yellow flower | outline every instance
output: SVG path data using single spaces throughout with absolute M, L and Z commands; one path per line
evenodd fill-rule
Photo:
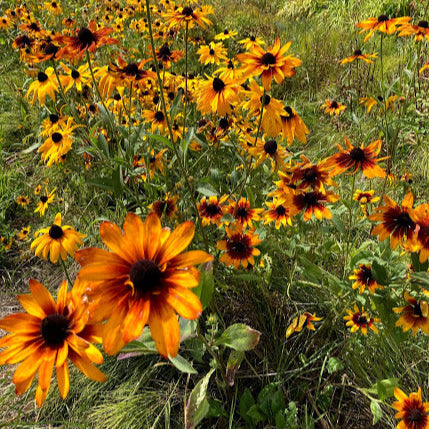
M 312 322 L 315 321 L 319 321 L 323 319 L 315 316 L 317 315 L 306 312 L 305 313 L 293 319 L 292 323 L 288 327 L 286 333 L 286 338 L 289 338 L 293 333 L 297 332 L 301 332 L 304 327 L 304 323 L 307 329 L 312 330 L 316 330 Z
M 46 96 L 47 94 L 55 102 L 55 92 L 58 91 L 58 83 L 55 76 L 53 67 L 49 67 L 44 71 L 39 71 L 37 76 L 37 80 L 32 83 L 29 88 L 26 95 L 33 106 L 37 98 L 41 106 L 45 104 Z M 29 97 L 32 93 L 32 98 Z

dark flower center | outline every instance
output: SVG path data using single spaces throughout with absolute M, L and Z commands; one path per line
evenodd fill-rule
M 64 316 L 60 314 L 50 314 L 42 320 L 40 326 L 40 330 L 43 338 L 45 342 L 49 347 L 54 348 L 62 346 L 64 342 L 68 335 L 69 327 L 69 323 L 68 319 Z
M 280 216 L 284 216 L 286 213 L 286 208 L 282 205 L 278 205 L 280 206 L 277 206 L 275 210 L 276 210 L 276 213 Z
M 51 3 L 52 7 L 55 8 L 57 7 L 57 3 L 55 1 Z
M 84 27 L 79 30 L 78 34 L 78 38 L 83 48 L 85 48 L 89 47 L 92 43 L 96 42 L 96 39 L 93 33 L 87 28 Z
M 365 153 L 363 149 L 356 147 L 354 147 L 350 152 L 350 158 L 355 162 L 363 162 L 365 159 Z
M 167 96 L 169 100 L 172 100 L 170 101 L 174 100 L 175 96 L 175 93 L 173 91 L 169 91 L 171 92 L 168 92 Z
M 264 54 L 261 59 L 261 63 L 266 66 L 268 66 L 276 64 L 276 59 L 274 55 L 272 53 L 268 52 Z
M 362 51 L 359 49 L 358 49 L 354 51 L 354 56 L 360 56 L 362 55 Z
M 187 6 L 182 9 L 182 14 L 188 17 L 192 15 L 193 13 L 193 9 L 191 7 Z
M 156 120 L 156 121 L 161 122 L 164 120 L 164 115 L 162 111 L 157 111 L 154 116 Z
M 58 122 L 59 120 L 59 116 L 55 114 L 50 114 L 49 117 L 51 123 L 54 124 Z
M 44 73 L 45 72 L 39 71 L 37 76 L 38 80 L 38 81 L 42 83 L 47 81 L 48 80 L 48 76 Z
M 236 212 L 236 218 L 246 218 L 247 216 L 247 208 L 245 207 L 239 207 Z
M 142 259 L 133 264 L 130 270 L 129 276 L 134 286 L 135 290 L 143 294 L 152 291 L 157 287 L 161 285 L 161 272 L 158 266 L 154 261 L 147 259 Z
M 331 107 L 335 109 L 339 107 L 337 102 L 334 100 L 333 102 L 332 100 Z
M 136 76 L 139 74 L 139 70 L 137 64 L 135 63 L 130 63 L 132 64 L 127 64 L 127 65 L 124 69 L 125 74 L 129 76 Z
M 388 21 L 389 19 L 387 15 L 382 14 L 382 16 L 381 14 L 378 18 L 378 22 L 380 22 L 378 23 Z
M 158 56 L 158 57 L 166 60 L 170 58 L 171 54 L 171 52 L 167 44 L 165 44 L 159 49 Z
M 113 99 L 117 101 L 121 100 L 121 98 L 120 94 L 115 94 L 113 98 L 115 98 Z
M 158 95 L 155 95 L 152 100 L 152 101 L 155 105 L 158 104 L 158 103 L 160 99 Z
M 58 132 L 54 132 L 51 137 L 53 142 L 55 143 L 59 143 L 62 139 L 62 134 Z
M 411 409 L 409 413 L 409 418 L 411 422 L 416 422 L 414 423 L 420 422 L 420 421 L 423 416 L 423 415 L 420 409 Z
M 250 245 L 250 240 L 248 236 L 240 234 L 234 234 L 227 242 L 227 251 L 229 255 L 232 259 L 246 259 L 252 255 L 252 248 Z
M 250 38 L 250 41 L 254 42 L 256 39 L 256 37 L 254 36 L 250 36 L 249 40 Z
M 429 24 L 428 21 L 422 20 L 423 21 L 419 21 L 418 26 L 418 27 L 425 28 L 429 28 Z
M 71 73 L 71 77 L 74 79 L 78 79 L 80 77 L 80 73 L 77 70 L 73 69 Z
M 31 23 L 30 25 L 30 29 L 36 32 L 40 31 L 39 28 L 38 24 L 36 23 Z
M 230 69 L 234 69 L 234 65 L 232 61 L 230 59 L 228 62 L 227 68 Z
M 270 103 L 271 97 L 267 94 L 264 95 L 260 97 L 260 102 L 266 106 L 267 105 Z
M 216 52 L 212 49 L 210 49 L 209 52 L 210 55 L 214 55 L 215 53 Z
M 88 108 L 90 112 L 95 113 L 96 111 L 96 106 L 94 104 L 90 104 Z
M 40 197 L 40 200 L 42 203 L 46 203 L 48 201 L 48 197 L 44 195 Z
M 309 192 L 304 195 L 304 202 L 309 206 L 316 206 L 318 202 L 317 194 L 313 192 Z
M 360 279 L 362 282 L 363 283 L 367 285 L 370 284 L 373 279 L 371 268 L 367 266 L 362 266 L 360 269 Z
M 271 156 L 272 156 L 276 153 L 277 149 L 277 144 L 275 140 L 268 140 L 264 145 L 264 151 Z
M 306 182 L 313 183 L 318 177 L 317 171 L 316 171 L 314 167 L 312 167 L 304 170 L 303 177 Z
M 221 118 L 219 121 L 219 127 L 225 130 L 228 127 L 229 123 L 227 119 L 225 118 Z
M 409 229 L 414 229 L 415 225 L 413 221 L 410 217 L 408 213 L 404 212 L 401 212 L 394 220 L 395 220 L 395 222 L 399 227 Z
M 151 163 L 154 163 L 156 161 L 156 157 L 155 156 L 151 156 L 149 159 L 150 164 Z
M 222 213 L 221 209 L 220 208 L 217 204 L 213 203 L 207 205 L 205 210 L 207 214 L 209 217 L 213 217 L 217 215 Z
M 219 78 L 215 77 L 212 84 L 214 91 L 218 92 L 222 91 L 225 87 L 225 83 Z
M 293 117 L 294 116 L 292 108 L 289 106 L 287 106 L 283 109 L 288 113 L 289 117 Z
M 361 315 L 357 318 L 357 323 L 363 325 L 363 324 L 367 324 L 368 322 L 367 318 L 365 317 L 367 316 Z
M 57 239 L 61 238 L 64 234 L 64 233 L 63 229 L 60 226 L 53 224 L 49 231 L 49 236 L 53 239 Z
M 228 35 L 229 33 L 229 32 L 226 28 L 224 31 L 224 35 Z
M 55 55 L 59 48 L 52 43 L 48 43 L 45 47 L 44 50 L 45 54 L 50 55 Z
M 419 303 L 417 303 L 417 304 L 413 306 L 413 314 L 419 317 L 423 317 L 423 314 Z

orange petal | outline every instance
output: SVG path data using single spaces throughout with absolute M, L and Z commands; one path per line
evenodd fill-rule
M 116 225 L 110 222 L 103 222 L 100 226 L 100 236 L 105 245 L 113 252 L 126 261 L 130 264 L 133 264 L 136 260 L 133 254 L 133 249 L 131 249 L 127 239 L 123 234 L 120 228 Z
M 76 352 L 71 351 L 69 355 L 70 359 L 77 368 L 85 375 L 93 380 L 103 382 L 106 380 L 106 375 L 102 373 L 99 369 L 92 364 L 90 360 L 85 357 L 82 357 L 75 353 Z
M 192 292 L 188 289 L 184 287 L 175 286 L 177 287 L 168 288 L 167 293 L 166 302 L 181 316 L 187 319 L 196 319 L 201 315 L 202 311 L 202 306 L 200 301 L 198 297 Z
M 132 253 L 133 253 L 134 261 L 137 261 L 144 258 L 144 250 L 143 246 L 144 232 L 144 226 L 142 220 L 135 213 L 129 212 L 126 217 L 123 226 L 124 231 L 130 245 L 133 246 Z
M 45 313 L 46 315 L 56 313 L 56 305 L 51 295 L 47 289 L 40 283 L 34 279 L 30 279 L 29 283 L 30 285 L 30 290 L 32 294 L 34 299 Z
M 34 377 L 35 373 L 36 373 L 44 357 L 45 351 L 45 347 L 37 349 L 37 350 L 20 364 L 15 372 L 13 377 L 13 381 L 15 384 L 20 383 L 26 380 L 30 377 Z M 23 392 L 17 393 L 19 394 Z
M 57 309 L 58 313 L 62 314 L 66 304 L 67 294 L 67 290 L 68 284 L 66 280 L 64 280 L 61 285 L 58 292 L 57 301 Z
M 66 360 L 59 368 L 57 365 L 56 370 L 57 378 L 59 391 L 62 398 L 63 399 L 65 399 L 69 391 L 69 370 L 68 363 Z
M 198 250 L 190 251 L 176 256 L 169 261 L 168 268 L 184 268 L 189 266 L 206 262 L 213 260 L 213 256 L 212 256 L 205 252 Z
M 30 314 L 24 313 L 18 313 L 7 316 L 0 320 L 0 328 L 6 331 L 16 333 L 31 333 L 40 331 L 40 318 L 34 316 Z
M 159 217 L 154 213 L 150 213 L 147 217 L 144 223 L 143 243 L 144 253 L 146 259 L 153 259 L 159 248 L 160 244 L 161 227 L 161 223 Z
M 162 246 L 157 254 L 158 264 L 161 265 L 171 259 L 175 256 L 181 253 L 191 242 L 193 238 L 195 229 L 193 222 L 188 221 L 179 225 L 170 235 L 166 241 Z
M 42 390 L 48 390 L 50 385 L 56 354 L 56 349 L 50 349 L 48 346 L 45 351 L 44 358 L 40 366 L 39 370 L 38 379 L 38 383 Z
M 176 314 L 170 305 L 154 300 L 151 303 L 151 309 L 149 319 L 149 324 L 151 333 L 159 353 L 167 360 L 168 356 L 175 357 L 178 353 L 180 338 L 180 329 Z
M 143 329 L 147 322 L 149 317 L 150 307 L 150 300 L 140 299 L 133 299 L 131 303 L 130 307 L 122 325 L 122 333 L 124 342 L 127 343 L 139 337 Z

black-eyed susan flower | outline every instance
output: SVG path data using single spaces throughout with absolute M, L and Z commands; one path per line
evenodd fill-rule
M 280 40 L 278 37 L 273 46 L 268 48 L 266 51 L 259 45 L 254 45 L 251 52 L 237 55 L 237 59 L 243 64 L 243 75 L 246 77 L 257 76 L 261 76 L 264 89 L 268 92 L 271 88 L 271 83 L 273 78 L 280 85 L 286 77 L 293 77 L 296 73 L 294 68 L 301 65 L 302 61 L 291 55 L 284 56 L 291 45 L 291 41 L 281 47 Z
M 44 71 L 39 71 L 37 75 L 37 80 L 31 83 L 28 90 L 26 95 L 33 106 L 37 98 L 42 107 L 45 103 L 47 94 L 55 102 L 55 94 L 58 90 L 58 83 L 55 76 L 53 67 L 49 67 Z
M 183 23 L 187 22 L 188 28 L 192 28 L 195 24 L 205 29 L 206 25 L 210 25 L 213 23 L 206 17 L 213 14 L 213 10 L 212 6 L 205 5 L 200 7 L 193 7 L 188 5 L 183 7 L 178 7 L 166 12 L 162 16 L 166 19 L 168 23 L 170 28 L 175 28 L 173 27 L 179 26 Z
M 429 306 L 427 301 L 421 300 L 420 301 L 413 297 L 405 290 L 404 297 L 409 306 L 392 308 L 395 313 L 402 313 L 401 317 L 396 322 L 395 326 L 401 326 L 404 332 L 411 330 L 414 337 L 417 333 L 420 328 L 425 334 L 429 334 Z
M 422 204 L 414 209 L 409 213 L 411 218 L 415 223 L 417 227 L 416 227 L 413 239 L 414 244 L 413 249 L 415 251 L 419 250 L 419 261 L 422 263 L 426 261 L 429 257 L 429 204 Z
M 171 63 L 175 63 L 179 61 L 183 56 L 184 55 L 183 51 L 177 51 L 179 50 L 171 51 L 169 45 L 165 42 L 156 52 L 156 56 L 157 60 L 162 62 L 163 66 L 167 69 L 171 68 Z
M 30 232 L 31 228 L 30 224 L 29 226 L 22 228 L 20 232 L 17 234 L 17 238 L 22 241 L 25 241 L 27 238 Z
M 0 236 L 0 251 L 8 251 L 11 249 L 13 241 L 13 238 L 11 237 L 10 236 L 8 240 L 6 236 Z
M 226 207 L 223 205 L 228 198 L 228 195 L 224 195 L 218 199 L 218 196 L 203 197 L 200 201 L 200 203 L 197 203 L 198 211 L 202 221 L 202 225 L 205 226 L 215 223 L 219 228 L 222 224 L 221 220 L 225 213 Z
M 287 327 L 286 334 L 286 339 L 290 337 L 293 333 L 297 332 L 301 332 L 305 325 L 307 329 L 315 331 L 315 328 L 313 322 L 322 320 L 322 318 L 315 316 L 317 315 L 306 312 L 294 318 L 291 324 Z
M 44 8 L 48 11 L 55 15 L 59 15 L 62 14 L 62 9 L 60 3 L 57 1 L 51 0 L 53 1 L 45 2 L 44 4 Z
M 237 222 L 231 228 L 227 227 L 225 228 L 227 235 L 226 239 L 217 242 L 216 247 L 219 250 L 226 251 L 221 256 L 219 260 L 229 266 L 234 265 L 235 270 L 239 268 L 240 264 L 245 268 L 247 268 L 249 263 L 253 265 L 255 264 L 254 260 L 254 256 L 258 256 L 261 252 L 255 246 L 261 242 L 261 238 L 252 231 L 243 232 L 243 226 Z
M 69 91 L 75 84 L 77 91 L 81 92 L 85 84 L 90 85 L 91 76 L 88 64 L 84 64 L 76 68 L 71 68 L 64 64 L 65 63 L 60 63 L 61 66 L 66 75 L 61 75 L 60 78 L 61 85 L 63 86 L 65 92 Z
M 371 235 L 378 235 L 380 241 L 383 241 L 390 236 L 390 244 L 392 249 L 395 249 L 400 242 L 403 245 L 412 245 L 412 240 L 416 225 L 411 216 L 413 211 L 413 195 L 409 190 L 403 199 L 401 207 L 385 194 L 383 198 L 386 205 L 375 208 L 376 213 L 369 216 L 369 220 L 374 221 L 381 222 L 372 230 Z
M 35 256 L 48 260 L 48 254 L 52 263 L 57 263 L 60 256 L 64 261 L 67 257 L 67 255 L 74 256 L 75 252 L 78 248 L 78 246 L 83 244 L 82 238 L 86 237 L 86 235 L 79 233 L 72 227 L 68 225 L 61 225 L 61 213 L 58 213 L 55 217 L 54 222 L 51 226 L 40 230 L 35 233 L 35 239 L 31 244 L 31 250 L 35 252 Z
M 425 70 L 429 70 L 429 62 L 428 62 L 419 70 L 419 74 L 422 74 Z
M 354 310 L 346 309 L 348 315 L 342 319 L 347 320 L 346 326 L 351 327 L 351 334 L 359 330 L 366 336 L 368 328 L 377 333 L 378 333 L 378 328 L 373 324 L 380 322 L 380 318 L 374 318 L 370 317 L 369 312 L 364 310 L 363 306 L 361 311 L 355 303 Z
M 220 116 L 225 116 L 232 113 L 232 109 L 231 105 L 236 105 L 239 101 L 238 93 L 239 89 L 239 86 L 235 80 L 220 79 L 219 77 L 214 77 L 200 83 L 197 101 L 197 108 L 203 115 L 211 113 L 216 113 Z
M 167 193 L 164 199 L 155 201 L 149 205 L 149 209 L 151 209 L 160 219 L 164 215 L 169 219 L 177 217 L 178 212 L 177 201 L 179 196 L 171 196 Z
M 269 159 L 271 163 L 272 171 L 276 171 L 284 166 L 284 160 L 287 154 L 286 149 L 281 146 L 275 139 L 270 139 L 264 140 L 258 139 L 255 146 L 249 149 L 249 153 L 256 158 L 254 164 L 254 168 L 256 168 L 267 159 Z
M 301 155 L 302 162 L 294 165 L 291 169 L 291 174 L 289 182 L 294 185 L 296 190 L 305 190 L 310 188 L 316 191 L 320 190 L 321 192 L 325 191 L 324 185 L 332 186 L 336 186 L 336 183 L 331 179 L 329 171 L 324 162 L 320 162 L 317 164 L 312 163 L 305 155 Z
M 45 193 L 40 195 L 39 200 L 39 201 L 35 210 L 34 211 L 35 213 L 39 212 L 41 217 L 44 216 L 45 212 L 49 205 L 49 204 L 53 202 L 55 196 L 55 192 L 56 188 L 55 188 L 49 193 L 48 189 L 46 187 L 45 189 Z
M 156 154 L 155 153 L 154 149 L 151 149 L 148 161 L 148 169 L 150 178 L 153 179 L 156 170 L 157 170 L 162 174 L 164 174 L 165 163 L 167 162 L 166 157 L 165 159 L 164 155 L 167 150 L 168 149 L 163 149 Z
M 292 224 L 289 207 L 283 202 L 277 198 L 274 198 L 272 202 L 268 202 L 264 203 L 270 208 L 264 212 L 262 217 L 264 221 L 264 224 L 268 224 L 275 221 L 275 228 L 279 229 L 281 225 L 286 226 L 287 224 L 291 226 Z
M 198 49 L 197 54 L 200 56 L 198 61 L 204 65 L 213 64 L 219 65 L 221 62 L 221 60 L 228 60 L 227 53 L 227 49 L 223 46 L 222 42 L 214 43 L 216 42 L 210 42 L 210 44 L 202 46 Z
M 30 200 L 28 196 L 24 195 L 19 195 L 15 200 L 17 204 L 23 207 L 27 207 L 30 202 Z
M 55 366 L 60 396 L 65 399 L 69 390 L 69 368 L 68 359 L 84 374 L 93 380 L 103 382 L 107 378 L 93 363 L 101 364 L 103 360 L 102 353 L 91 343 L 100 341 L 93 325 L 88 324 L 89 315 L 88 304 L 84 302 L 80 296 L 67 291 L 67 281 L 62 282 L 59 290 L 56 303 L 47 289 L 36 280 L 30 279 L 30 294 L 19 295 L 18 300 L 28 313 L 19 313 L 10 315 L 0 320 L 0 328 L 12 333 L 0 339 L 0 347 L 5 348 L 0 354 L 0 364 L 15 364 L 21 362 L 14 373 L 13 381 L 16 387 L 16 392 L 19 396 L 28 390 L 38 371 L 38 385 L 36 391 L 36 400 L 38 407 L 42 406 L 48 394 L 53 370 Z
M 158 129 L 161 133 L 165 133 L 167 130 L 167 121 L 163 111 L 154 109 L 155 110 L 145 110 L 142 112 L 142 116 L 145 120 L 146 122 L 151 124 L 151 130 L 153 133 Z
M 354 194 L 353 196 L 353 200 L 359 202 L 361 208 L 365 216 L 368 216 L 368 205 L 376 202 L 380 200 L 380 197 L 378 197 L 374 196 L 375 191 L 374 190 L 362 191 L 358 189 L 357 189 Z
M 132 61 L 127 63 L 120 55 L 117 60 L 118 65 L 114 64 L 110 64 L 108 69 L 108 73 L 116 78 L 116 82 L 124 86 L 129 87 L 131 81 L 132 82 L 142 83 L 144 84 L 150 79 L 155 79 L 156 75 L 153 71 L 143 69 L 146 63 L 152 60 L 152 58 L 145 59 L 138 62 L 134 62 Z
M 398 30 L 399 32 L 398 37 L 409 36 L 414 36 L 414 41 L 422 41 L 425 37 L 429 42 L 429 23 L 425 20 L 420 20 L 417 25 L 413 25 L 409 23 L 402 25 Z
M 229 80 L 231 80 L 240 79 L 242 74 L 241 70 L 238 67 L 238 62 L 230 58 L 227 62 L 223 63 L 221 63 L 219 67 L 213 72 L 213 75 L 217 76 L 222 79 Z
M 364 42 L 366 42 L 372 36 L 374 32 L 378 31 L 387 34 L 392 34 L 396 32 L 399 25 L 403 25 L 409 22 L 411 18 L 407 17 L 389 18 L 388 16 L 383 14 L 378 17 L 369 18 L 368 20 L 365 20 L 356 24 L 356 27 L 363 29 L 359 32 L 362 33 L 369 31 L 365 37 Z
M 59 115 L 55 113 L 51 114 L 47 117 L 47 118 L 42 121 L 42 130 L 40 134 L 40 135 L 44 137 L 49 137 L 55 131 L 59 128 L 66 126 L 66 124 L 68 117 L 64 115 Z
M 381 289 L 385 288 L 378 284 L 374 278 L 371 268 L 371 265 L 367 264 L 359 264 L 359 267 L 356 269 L 354 269 L 354 274 L 348 277 L 352 280 L 357 280 L 353 283 L 352 288 L 355 289 L 359 288 L 359 293 L 363 293 L 367 287 L 371 294 L 374 294 L 377 288 Z
M 325 108 L 324 114 L 325 112 L 325 114 L 329 113 L 331 117 L 334 113 L 335 114 L 339 117 L 340 113 L 346 109 L 346 106 L 335 100 L 329 101 L 331 100 L 326 99 L 324 104 L 321 107 L 321 109 Z
M 351 173 L 352 174 L 359 170 L 361 171 L 364 176 L 371 179 L 375 177 L 379 177 L 382 178 L 386 176 L 386 172 L 381 167 L 377 165 L 377 162 L 387 158 L 382 158 L 376 159 L 376 157 L 380 151 L 382 142 L 381 140 L 377 140 L 371 143 L 365 148 L 363 142 L 361 147 L 353 146 L 347 138 L 345 138 L 346 148 L 345 150 L 341 145 L 337 145 L 340 152 L 330 157 L 326 160 L 325 165 L 327 168 L 331 168 L 330 173 L 333 176 L 340 174 L 351 168 L 353 169 Z
M 418 392 L 413 392 L 408 396 L 399 388 L 395 387 L 394 391 L 394 395 L 398 401 L 395 402 L 391 405 L 398 411 L 395 415 L 395 418 L 402 420 L 397 424 L 397 429 L 427 429 L 429 426 L 429 402 L 423 403 L 422 398 L 421 389 L 419 386 Z
M 361 50 L 359 49 L 358 49 L 354 51 L 353 55 L 347 57 L 340 61 L 340 65 L 344 65 L 348 63 L 350 63 L 356 60 L 361 60 L 365 62 L 366 63 L 371 64 L 373 63 L 372 59 L 377 58 L 378 54 L 377 53 L 371 54 L 363 54 Z
M 265 42 L 259 37 L 257 37 L 252 35 L 239 41 L 238 42 L 238 43 L 243 45 L 244 49 L 248 51 L 252 51 L 253 50 L 255 46 L 260 46 L 265 45 Z
M 310 132 L 309 131 L 305 124 L 295 110 L 291 106 L 286 106 L 280 117 L 281 120 L 282 138 L 286 140 L 288 145 L 291 145 L 295 138 L 296 137 L 302 144 L 307 142 L 306 134 Z
M 237 32 L 238 31 L 225 29 L 225 30 L 220 33 L 216 34 L 214 38 L 216 40 L 222 40 L 220 41 L 231 39 L 229 38 L 233 38 L 239 33 Z
M 83 27 L 78 30 L 76 36 L 55 36 L 53 40 L 65 46 L 56 54 L 58 58 L 66 57 L 71 59 L 76 58 L 80 59 L 86 51 L 93 53 L 100 47 L 104 45 L 115 44 L 119 42 L 115 39 L 107 37 L 114 30 L 109 27 L 104 27 L 100 29 L 97 29 L 97 25 L 93 19 L 87 27 Z
M 112 355 L 118 352 L 124 345 L 138 337 L 147 323 L 159 352 L 164 358 L 177 356 L 180 339 L 180 330 L 176 313 L 187 319 L 197 319 L 203 310 L 198 297 L 189 290 L 199 284 L 199 273 L 193 265 L 213 260 L 212 256 L 203 251 L 197 250 L 181 253 L 191 242 L 194 235 L 194 224 L 190 221 L 182 223 L 172 232 L 167 228 L 162 229 L 159 217 L 154 213 L 149 214 L 144 223 L 135 213 L 128 213 L 123 224 L 123 231 L 113 223 L 103 222 L 100 226 L 100 236 L 110 251 L 97 248 L 88 248 L 77 251 L 75 257 L 82 267 L 78 274 L 79 280 L 91 282 L 87 294 L 90 299 L 98 300 L 97 318 L 101 320 L 108 319 L 103 334 L 103 344 L 105 352 Z
M 39 195 L 41 191 L 42 186 L 41 185 L 37 185 L 35 189 L 34 188 L 34 193 L 35 195 Z
M 366 113 L 369 114 L 374 106 L 380 106 L 379 112 L 384 112 L 382 111 L 387 110 L 391 109 L 393 112 L 395 103 L 399 96 L 395 95 L 389 96 L 386 101 L 381 95 L 375 98 L 370 96 L 368 97 L 363 97 L 359 99 L 359 104 L 363 104 L 367 109 Z
M 227 212 L 231 214 L 237 222 L 244 228 L 248 227 L 246 226 L 252 227 L 252 221 L 260 221 L 260 215 L 264 210 L 261 208 L 252 208 L 250 202 L 247 198 L 241 197 L 239 201 L 237 202 L 230 200 L 227 208 Z

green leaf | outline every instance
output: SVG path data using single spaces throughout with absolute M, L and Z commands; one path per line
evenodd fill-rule
M 101 178 L 97 178 L 91 179 L 86 181 L 87 184 L 112 192 L 114 191 L 112 180 L 111 178 L 103 177 L 104 178 L 99 177 Z
M 260 409 L 257 405 L 254 405 L 248 410 L 247 415 L 250 419 L 252 423 L 256 424 L 263 421 L 267 418 Z
M 380 400 L 385 400 L 385 399 L 394 395 L 394 390 L 398 385 L 399 380 L 396 378 L 388 378 L 390 379 L 385 379 L 378 381 L 377 381 L 376 385 L 377 389 L 377 393 Z
M 255 406 L 255 401 L 249 389 L 247 388 L 246 387 L 240 399 L 239 408 L 240 416 L 249 423 L 249 417 L 247 413 L 254 404 Z
M 200 281 L 198 286 L 193 289 L 194 294 L 200 299 L 203 309 L 207 308 L 207 307 L 211 302 L 214 290 L 214 286 L 213 263 L 208 261 L 200 266 Z
M 344 367 L 341 361 L 338 359 L 334 357 L 331 357 L 328 362 L 327 365 L 327 369 L 329 374 L 331 374 L 344 368 Z
M 172 144 L 169 139 L 164 136 L 157 134 L 149 134 L 143 133 L 142 135 L 147 137 L 150 140 L 154 140 L 158 141 L 162 143 L 169 148 L 173 150 L 174 149 Z
M 280 412 L 284 410 L 286 406 L 283 392 L 280 388 L 271 396 L 270 401 L 270 405 L 272 413 L 275 416 Z
M 239 368 L 244 358 L 244 353 L 243 351 L 231 350 L 231 352 L 227 362 L 226 373 L 226 378 L 228 382 L 228 383 L 231 387 L 234 385 L 234 381 L 235 375 Z
M 122 175 L 122 170 L 120 166 L 116 166 L 118 167 L 113 171 L 112 176 L 112 183 L 115 196 L 118 197 L 122 195 L 124 185 Z
M 370 404 L 370 408 L 373 415 L 373 425 L 375 425 L 382 417 L 383 413 L 381 408 L 377 401 L 376 401 L 373 399 Z
M 376 258 L 377 259 L 374 259 L 372 263 L 371 270 L 373 276 L 377 283 L 384 286 L 389 284 L 388 272 L 386 267 L 386 263 L 380 259 Z
M 109 158 L 109 147 L 107 142 L 106 139 L 102 133 L 99 133 L 98 136 L 96 145 L 99 150 L 104 154 L 105 158 Z
M 197 191 L 203 195 L 206 196 L 214 196 L 218 195 L 218 193 L 211 184 L 207 183 L 203 183 L 197 187 Z
M 216 370 L 213 368 L 198 382 L 192 391 L 186 406 L 185 413 L 186 417 L 185 422 L 185 429 L 193 429 L 205 416 L 208 412 L 210 407 L 206 398 L 207 389 L 210 378 L 213 373 Z
M 419 259 L 420 253 L 421 252 L 417 253 L 411 253 L 411 260 L 414 272 L 427 272 L 427 271 L 429 267 L 429 259 L 424 262 L 425 263 L 420 263 Z
M 222 334 L 219 338 L 215 340 L 214 345 L 223 345 L 239 351 L 245 351 L 252 350 L 258 344 L 260 337 L 261 333 L 243 324 L 235 324 L 228 327 Z
M 184 373 L 193 374 L 197 374 L 197 371 L 193 367 L 190 362 L 189 363 L 186 359 L 179 355 L 173 358 L 170 355 L 169 358 L 170 362 L 180 371 Z

